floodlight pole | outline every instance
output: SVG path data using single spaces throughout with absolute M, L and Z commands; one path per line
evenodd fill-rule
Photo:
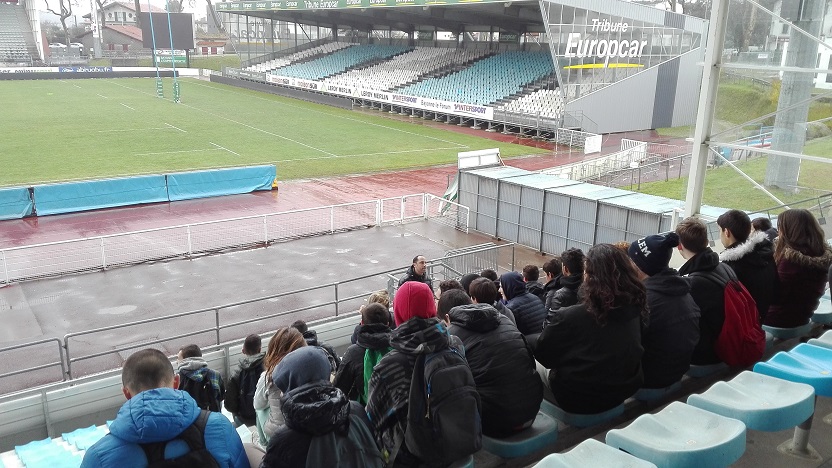
M 685 216 L 699 215 L 702 203 L 705 175 L 710 148 L 709 143 L 712 130 L 722 57 L 727 21 L 728 2 L 724 0 L 713 0 L 711 6 L 711 14 L 709 23 L 707 41 L 705 45 L 705 53 L 697 116 L 692 148 L 692 158 L 685 200 Z
M 156 89 L 157 97 L 164 98 L 163 88 L 163 84 L 160 75 L 157 53 L 155 35 L 155 30 L 153 25 L 152 12 L 152 7 L 149 0 L 148 1 L 148 11 L 150 27 L 151 31 L 152 43 L 152 52 L 153 62 L 155 66 L 156 70 Z
M 180 103 L 180 92 L 179 85 L 176 74 L 174 47 L 171 23 L 170 14 L 170 2 L 167 2 L 166 7 L 167 16 L 169 33 L 170 44 L 171 58 L 171 62 L 173 73 L 173 103 Z

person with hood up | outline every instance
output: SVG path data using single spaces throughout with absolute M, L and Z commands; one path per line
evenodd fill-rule
M 329 361 L 324 351 L 319 348 L 309 346 L 295 350 L 286 355 L 275 368 L 270 378 L 283 395 L 281 408 L 285 425 L 273 435 L 261 464 L 261 468 L 303 468 L 308 467 L 381 468 L 384 464 L 368 424 L 366 412 L 358 403 L 350 401 L 343 392 L 329 382 L 330 370 Z
M 647 299 L 650 314 L 648 322 L 642 331 L 642 342 L 644 349 L 642 364 L 644 379 L 643 388 L 657 389 L 667 387 L 679 381 L 689 368 L 692 354 L 699 340 L 699 309 L 690 294 L 690 283 L 680 276 L 676 270 L 669 267 L 673 249 L 680 242 L 675 232 L 644 237 L 632 243 L 628 249 L 628 255 L 637 269 L 636 273 L 646 287 Z
M 761 322 L 765 316 L 778 288 L 777 269 L 774 259 L 774 252 L 773 245 L 765 232 L 753 230 L 750 218 L 746 213 L 738 210 L 730 210 L 717 217 L 717 224 L 720 229 L 720 241 L 726 249 L 719 253 L 719 259 L 733 270 L 739 280 L 746 288 L 754 300 L 758 310 L 758 316 Z
M 433 352 L 453 346 L 463 352 L 460 340 L 448 334 L 447 329 L 436 316 L 436 305 L 432 290 L 424 283 L 412 281 L 403 284 L 395 294 L 393 305 L 396 328 L 391 332 L 390 343 L 393 350 L 386 354 L 375 367 L 369 380 L 366 410 L 378 444 L 385 459 L 393 453 L 397 453 L 396 459 L 386 461 L 397 466 L 420 466 L 421 460 L 410 452 L 406 444 L 402 442 L 407 426 L 408 402 L 413 368 L 419 355 Z
M 180 375 L 179 390 L 187 391 L 196 401 L 200 408 L 219 412 L 225 395 L 225 388 L 221 373 L 208 368 L 207 362 L 203 359 L 201 350 L 196 343 L 181 347 L 178 353 L 177 373 Z M 205 382 L 210 383 L 211 390 L 207 392 L 202 390 L 205 386 Z
M 301 332 L 308 346 L 316 346 L 322 348 L 327 354 L 332 367 L 332 374 L 336 373 L 340 365 L 340 359 L 332 346 L 323 341 L 318 340 L 317 332 L 315 330 L 309 329 L 305 321 L 301 320 L 297 320 L 292 324 L 292 328 L 294 328 Z
M 500 283 L 503 294 L 506 300 L 506 306 L 513 312 L 519 331 L 527 336 L 537 334 L 541 332 L 546 314 L 546 310 L 543 302 L 536 296 L 527 291 L 521 274 L 516 272 L 507 272 L 500 276 Z
M 367 403 L 367 385 L 374 366 L 390 349 L 390 330 L 388 309 L 379 303 L 370 303 L 361 309 L 362 323 L 359 327 L 357 342 L 348 348 L 343 358 L 339 369 L 335 376 L 333 384 L 344 392 L 350 400 L 359 401 L 362 405 Z
M 777 267 L 779 287 L 776 299 L 769 308 L 763 323 L 770 326 L 785 328 L 797 327 L 808 323 L 817 307 L 826 287 L 828 270 L 832 264 L 832 248 L 824 239 L 823 231 L 817 220 L 810 211 L 803 209 L 789 209 L 780 214 L 777 219 L 778 235 L 775 244 L 774 256 Z
M 524 337 L 513 323 L 488 303 L 475 304 L 461 291 L 448 291 L 440 297 L 437 309 L 438 317 L 448 326 L 448 332 L 462 340 L 468 361 L 482 405 L 482 433 L 491 437 L 506 437 L 531 426 L 535 419 L 543 397 L 543 385 L 535 367 L 533 353 Z
M 190 428 L 203 414 L 207 415 L 203 437 L 205 449 L 221 468 L 248 468 L 249 464 L 241 439 L 226 417 L 216 412 L 203 412 L 188 393 L 177 390 L 180 378 L 165 355 L 156 349 L 144 349 L 129 356 L 122 369 L 123 394 L 128 399 L 121 407 L 107 434 L 87 450 L 81 463 L 81 468 L 144 468 L 148 466 L 148 456 L 140 444 L 166 443 L 162 451 L 164 458 L 168 460 L 180 457 L 192 452 L 186 442 L 178 437 Z

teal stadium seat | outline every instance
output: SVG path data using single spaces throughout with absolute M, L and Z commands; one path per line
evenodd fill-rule
M 825 348 L 807 344 L 800 344 L 788 352 L 779 352 L 766 362 L 759 362 L 753 367 L 755 372 L 794 382 L 802 383 L 812 386 L 818 396 L 832 397 L 832 349 Z
M 588 427 L 604 423 L 623 414 L 624 408 L 623 403 L 609 410 L 595 414 L 585 414 L 569 413 L 547 401 L 543 400 L 541 404 L 541 411 L 545 413 L 551 417 L 568 425 L 581 428 Z
M 785 340 L 801 337 L 809 333 L 812 328 L 812 322 L 798 327 L 790 328 L 782 328 L 763 325 L 762 327 L 764 331 L 773 335 L 776 339 Z
M 73 453 L 66 448 L 53 442 L 50 438 L 45 440 L 34 441 L 24 445 L 15 447 L 15 452 L 23 465 L 28 468 L 77 468 L 81 465 L 82 458 L 79 453 Z
M 828 291 L 821 297 L 820 302 L 811 319 L 812 322 L 823 325 L 827 325 L 832 324 L 832 299 L 830 299 L 830 292 Z
M 746 427 L 742 422 L 678 402 L 673 402 L 658 413 L 642 415 L 625 428 L 610 430 L 606 436 L 606 444 L 625 451 L 636 457 L 655 463 L 658 467 L 695 468 L 727 466 L 737 461 L 745 451 L 746 439 Z
M 832 329 L 823 333 L 819 338 L 815 338 L 808 340 L 808 344 L 816 346 L 824 347 L 825 348 L 832 349 Z
M 646 388 L 639 389 L 634 396 L 635 399 L 639 401 L 646 402 L 661 400 L 678 391 L 681 389 L 681 382 L 677 382 L 667 387 L 654 389 Z
M 558 432 L 557 421 L 543 412 L 539 411 L 531 427 L 509 437 L 499 439 L 483 435 L 483 449 L 489 452 L 504 458 L 515 458 L 524 456 L 533 453 L 549 444 L 553 443 L 557 440 Z
M 640 468 L 656 468 L 655 464 L 635 457 L 623 451 L 613 448 L 594 439 L 587 439 L 566 453 L 548 455 L 533 467 L 538 468 L 581 468 L 600 467 L 611 468 L 615 467 Z
M 86 450 L 95 443 L 107 434 L 107 430 L 93 425 L 89 427 L 77 429 L 69 433 L 62 433 L 62 439 L 72 446 L 79 450 Z

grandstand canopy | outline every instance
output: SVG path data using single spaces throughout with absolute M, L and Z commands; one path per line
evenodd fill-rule
M 244 1 L 215 3 L 215 9 L 219 11 L 275 20 L 326 27 L 350 28 L 363 31 L 389 29 L 409 32 L 438 30 L 455 32 L 500 31 L 515 33 L 545 33 L 538 1 L 450 0 L 333 0 L 325 1 L 293 0 L 276 0 L 272 1 Z

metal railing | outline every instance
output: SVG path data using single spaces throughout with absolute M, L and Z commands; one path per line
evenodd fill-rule
M 399 197 L 288 211 L 284 212 L 189 224 L 79 239 L 0 249 L 0 284 L 72 273 L 102 270 L 113 267 L 181 257 L 185 258 L 237 248 L 246 248 L 310 236 L 346 231 L 421 218 L 438 220 L 467 232 L 468 208 L 429 194 L 415 194 Z
M 65 334 L 63 339 L 53 338 L 24 343 L 0 349 L 0 362 L 8 361 L 6 353 L 14 350 L 30 348 L 44 343 L 57 342 L 58 362 L 17 369 L 0 375 L 0 379 L 60 365 L 64 381 L 83 377 L 72 370 L 74 364 L 135 349 L 210 333 L 214 336 L 210 343 L 204 343 L 207 348 L 220 347 L 230 341 L 238 341 L 242 338 L 238 336 L 224 340 L 221 331 L 237 327 L 320 308 L 334 306 L 334 314 L 321 319 L 331 319 L 348 315 L 357 311 L 358 307 L 343 310 L 351 304 L 357 305 L 359 300 L 367 297 L 371 292 L 384 288 L 389 277 L 396 278 L 406 272 L 406 266 L 334 282 L 211 307 Z M 497 261 L 501 249 L 510 249 L 510 269 L 514 269 L 515 243 L 501 245 L 487 244 L 460 249 L 428 262 L 428 271 L 446 275 L 449 267 L 461 275 L 470 272 L 471 267 L 477 271 L 486 268 L 498 269 Z M 237 319 L 243 312 L 240 308 L 247 305 L 267 304 L 273 307 L 275 299 L 323 291 L 331 296 L 321 302 L 319 296 L 300 307 L 269 314 Z M 117 331 L 113 336 L 130 336 L 127 330 L 134 327 L 142 327 L 155 337 L 136 343 L 119 343 L 104 351 L 86 351 L 81 344 L 104 342 L 111 340 L 101 334 Z M 213 325 L 176 334 L 175 322 L 180 319 L 186 319 L 200 314 L 212 314 Z M 375 280 L 370 287 L 361 286 L 360 282 L 370 279 Z M 171 331 L 170 335 L 158 336 L 165 331 Z M 226 315 L 233 320 L 223 322 Z M 93 372 L 99 372 L 104 369 L 97 369 Z

